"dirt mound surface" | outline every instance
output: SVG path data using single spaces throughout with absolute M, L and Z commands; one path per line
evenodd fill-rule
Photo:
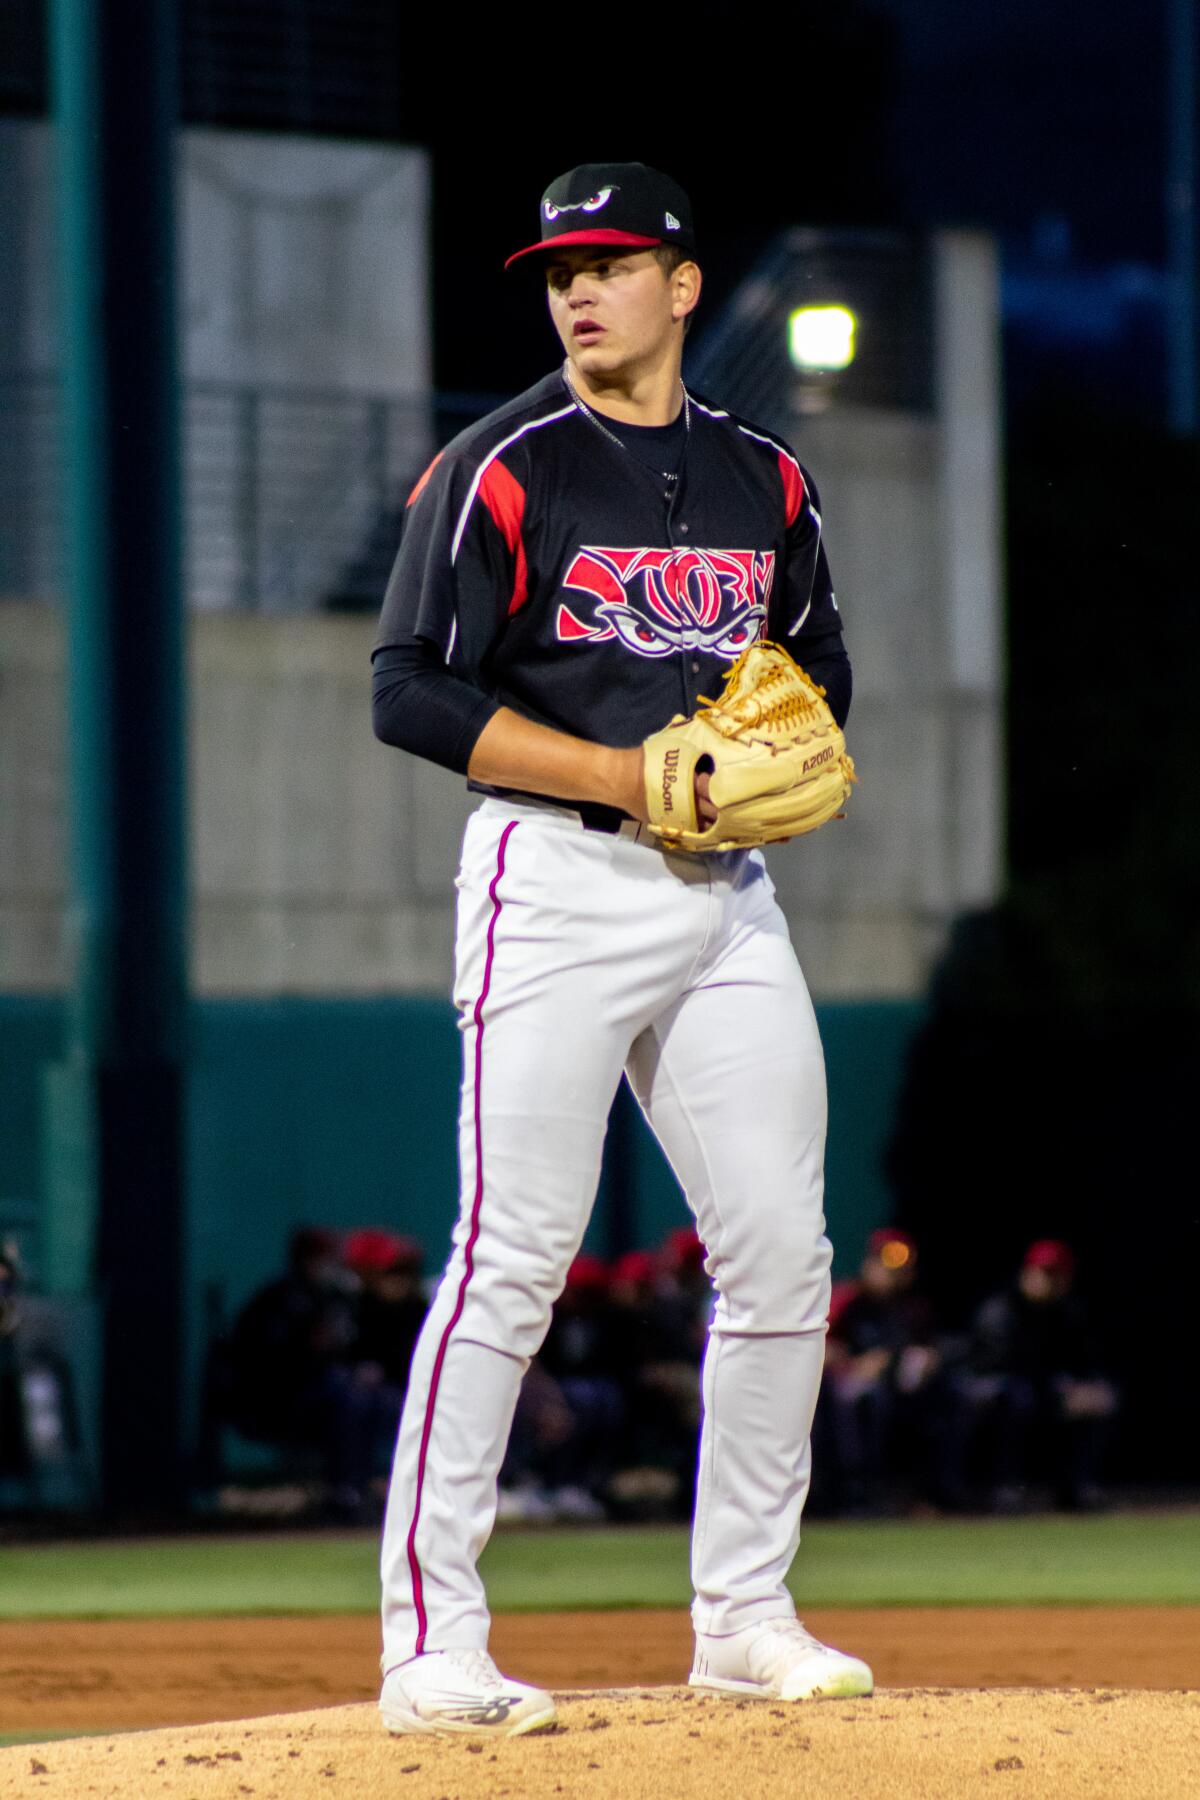
M 315 1617 L 6 1621 L 0 1631 L 0 1733 L 48 1737 L 58 1733 L 100 1733 L 303 1711 L 375 1699 L 379 1678 L 379 1622 L 372 1614 Z M 1200 1608 L 1048 1608 L 812 1610 L 805 1619 L 818 1636 L 867 1659 L 880 1687 L 1017 1687 L 1200 1688 Z M 690 1667 L 693 1635 L 686 1610 L 499 1615 L 493 1622 L 491 1649 L 506 1673 L 553 1689 L 657 1687 L 681 1681 Z
M 0 1751 L 0 1796 L 136 1800 L 167 1793 L 181 1800 L 337 1800 L 337 1796 L 402 1796 L 409 1800 L 548 1800 L 555 1796 L 621 1796 L 621 1800 L 724 1800 L 744 1794 L 792 1800 L 798 1791 L 847 1800 L 945 1800 L 946 1795 L 1093 1800 L 1098 1793 L 1145 1800 L 1192 1792 L 1200 1762 L 1200 1695 L 1193 1693 L 1075 1690 L 882 1689 L 873 1700 L 780 1704 L 702 1696 L 682 1687 L 564 1693 L 557 1727 L 547 1734 L 484 1744 L 385 1735 L 373 1706 L 357 1705 L 222 1724 L 17 1747 Z

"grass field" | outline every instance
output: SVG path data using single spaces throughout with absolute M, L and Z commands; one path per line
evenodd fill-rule
M 845 1523 L 817 1521 L 806 1528 L 791 1585 L 800 1605 L 814 1606 L 1133 1604 L 1200 1605 L 1200 1513 L 1190 1510 L 1076 1518 L 1051 1516 L 1009 1520 L 955 1520 Z M 374 1611 L 378 1596 L 376 1535 L 360 1534 L 226 1537 L 0 1548 L 0 1618 L 90 1618 Z M 492 1539 L 482 1564 L 494 1611 L 686 1606 L 690 1598 L 687 1532 L 682 1528 L 624 1528 L 565 1531 L 502 1531 Z

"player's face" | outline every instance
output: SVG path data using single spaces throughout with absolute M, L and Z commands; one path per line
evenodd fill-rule
M 622 253 L 576 248 L 549 257 L 546 272 L 551 317 L 570 361 L 585 374 L 604 379 L 627 369 L 652 368 L 678 341 L 682 319 L 691 309 L 690 270 L 698 295 L 699 271 L 690 263 L 668 276 L 650 249 Z

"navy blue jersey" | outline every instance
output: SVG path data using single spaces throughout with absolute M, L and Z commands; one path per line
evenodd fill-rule
M 777 640 L 821 680 L 844 668 L 844 702 L 848 704 L 849 675 L 821 532 L 819 504 L 812 481 L 785 443 L 693 395 L 686 399 L 686 441 L 676 470 L 661 474 L 622 443 L 556 373 L 457 436 L 427 469 L 411 495 L 399 551 L 383 606 L 376 651 L 421 639 L 437 648 L 450 674 L 527 717 L 593 742 L 628 748 L 719 689 L 732 662 L 759 636 Z

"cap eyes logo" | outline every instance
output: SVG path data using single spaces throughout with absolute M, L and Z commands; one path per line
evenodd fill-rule
M 582 211 L 589 214 L 602 210 L 616 189 L 610 185 L 602 188 L 593 196 L 583 201 L 574 203 L 555 204 L 548 199 L 543 199 L 542 208 L 546 220 L 552 222 L 562 214 L 577 211 Z
M 566 603 L 559 604 L 555 629 L 560 642 L 573 643 L 619 641 L 625 649 L 645 658 L 660 658 L 684 648 L 701 650 L 732 662 L 764 632 L 776 558 L 773 551 L 672 549 L 614 549 L 587 547 L 575 555 L 563 582 L 564 589 L 591 598 L 592 623 L 578 616 Z

